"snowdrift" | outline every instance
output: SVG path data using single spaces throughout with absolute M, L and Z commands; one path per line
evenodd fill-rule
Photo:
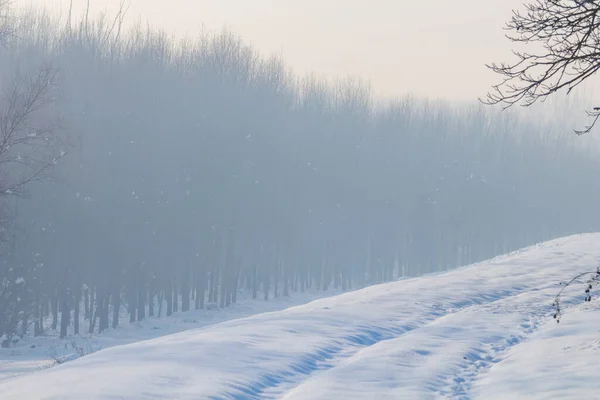
M 594 270 L 600 259 L 600 234 L 586 234 L 559 239 L 524 249 L 518 252 L 452 271 L 375 286 L 279 311 L 256 315 L 146 341 L 110 348 L 53 368 L 0 382 L 0 399 L 306 399 L 393 399 L 466 398 L 489 399 L 590 397 L 600 393 L 600 382 L 593 372 L 600 342 L 598 305 L 594 302 L 582 304 L 583 288 L 575 286 L 563 299 L 564 317 L 559 325 L 552 317 L 552 299 L 559 289 L 559 282 L 585 270 Z

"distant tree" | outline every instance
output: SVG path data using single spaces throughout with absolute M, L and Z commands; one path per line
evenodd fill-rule
M 11 23 L 10 25 L 8 16 L 9 10 L 9 4 L 10 0 L 0 0 L 0 44 L 5 45 L 8 38 L 12 32 Z
M 504 103 L 507 108 L 520 102 L 525 106 L 529 106 L 563 89 L 568 90 L 566 94 L 600 70 L 600 0 L 537 0 L 525 6 L 525 12 L 513 11 L 513 16 L 505 27 L 512 33 L 506 37 L 513 42 L 532 46 L 536 49 L 531 52 L 513 51 L 517 59 L 516 62 L 487 65 L 491 70 L 503 76 L 502 82 L 494 86 L 492 92 L 488 93 L 484 102 L 490 104 Z M 580 130 L 574 130 L 578 134 L 584 134 L 591 130 L 600 117 L 600 107 L 594 107 L 588 114 L 592 119 L 591 124 Z
M 527 122 L 509 113 L 491 113 L 484 107 L 458 107 L 407 98 L 387 103 L 376 102 L 367 85 L 355 79 L 329 81 L 312 75 L 301 78 L 288 69 L 281 57 L 264 58 L 231 33 L 202 33 L 196 41 L 173 42 L 166 34 L 141 26 L 119 33 L 120 18 L 100 18 L 71 24 L 49 18 L 46 13 L 26 13 L 15 26 L 16 44 L 9 55 L 34 65 L 50 58 L 59 69 L 61 101 L 55 105 L 79 133 L 76 150 L 52 172 L 57 181 L 31 187 L 31 201 L 18 201 L 16 262 L 5 260 L 9 267 L 36 261 L 25 276 L 13 269 L 11 282 L 20 282 L 33 292 L 23 298 L 37 306 L 28 321 L 38 333 L 50 328 L 68 335 L 80 328 L 92 333 L 118 326 L 127 312 L 132 323 L 150 316 L 166 316 L 193 308 L 208 309 L 235 304 L 244 294 L 267 299 L 306 290 L 349 289 L 475 262 L 535 242 L 600 226 L 600 216 L 593 212 L 600 199 L 600 187 L 577 185 L 577 181 L 594 180 L 600 161 L 592 149 L 576 149 L 547 130 L 544 121 Z M 0 57 L 0 71 L 13 71 L 5 57 Z

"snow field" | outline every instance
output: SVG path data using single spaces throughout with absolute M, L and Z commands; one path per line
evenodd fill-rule
M 154 339 L 110 348 L 53 368 L 0 382 L 2 399 L 322 399 L 378 399 L 563 398 L 577 394 L 586 398 L 600 390 L 600 382 L 593 375 L 594 358 L 600 343 L 596 321 L 599 316 L 596 303 L 581 304 L 584 289 L 576 286 L 566 293 L 563 303 L 565 310 L 561 325 L 552 320 L 552 299 L 561 287 L 557 284 L 584 270 L 594 270 L 600 258 L 600 234 L 585 234 L 554 240 L 485 262 L 447 272 L 375 286 L 279 311 L 250 316 Z

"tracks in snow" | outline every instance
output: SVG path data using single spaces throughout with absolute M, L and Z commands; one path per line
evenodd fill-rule
M 508 351 L 525 340 L 543 324 L 549 320 L 547 306 L 545 311 L 535 307 L 522 314 L 523 318 L 511 330 L 508 326 L 506 336 L 490 335 L 484 335 L 480 342 L 475 344 L 463 359 L 457 372 L 445 379 L 446 385 L 442 386 L 436 393 L 444 398 L 455 399 L 470 399 L 470 393 L 473 383 L 495 365 L 504 359 Z M 505 303 L 507 299 L 503 299 L 497 303 Z M 487 310 L 478 310 L 480 314 Z M 501 305 L 493 303 L 489 306 Z
M 398 321 L 391 321 L 384 325 L 359 325 L 350 332 L 331 339 L 326 345 L 304 355 L 283 369 L 261 375 L 258 379 L 248 382 L 230 383 L 230 389 L 222 396 L 217 396 L 212 399 L 272 399 L 285 397 L 294 392 L 309 380 L 318 379 L 323 373 L 334 373 L 336 369 L 361 358 L 361 354 L 367 354 L 370 349 L 380 345 L 393 345 L 408 334 L 428 335 L 428 328 L 434 328 L 438 325 L 451 323 L 455 317 L 471 319 L 482 313 L 508 313 L 517 311 L 514 307 L 520 307 L 523 320 L 518 323 L 516 331 L 506 327 L 508 335 L 500 337 L 497 332 L 481 336 L 481 343 L 475 343 L 467 355 L 457 355 L 460 361 L 456 372 L 440 378 L 441 385 L 433 391 L 446 398 L 467 398 L 472 384 L 479 376 L 501 360 L 504 353 L 533 333 L 545 319 L 541 316 L 549 312 L 548 307 L 541 306 L 548 303 L 548 295 L 542 295 L 543 289 L 518 288 L 514 290 L 499 290 L 481 294 L 473 299 L 451 302 L 447 305 L 437 304 L 430 307 L 420 320 L 410 320 L 403 324 Z M 422 357 L 427 357 L 428 351 L 414 349 Z M 529 297 L 525 303 L 516 300 L 523 296 Z M 449 337 L 448 340 L 457 340 L 461 337 Z M 552 286 L 547 288 L 554 292 L 556 288 Z M 537 303 L 538 307 L 532 306 Z
M 519 316 L 519 320 L 512 327 L 506 326 L 507 334 L 503 336 L 483 336 L 480 343 L 474 347 L 456 374 L 446 380 L 447 384 L 436 393 L 446 398 L 457 399 L 470 399 L 470 393 L 473 383 L 498 363 L 505 359 L 509 351 L 520 344 L 546 323 L 556 323 L 551 316 L 555 311 L 550 302 L 556 293 L 556 288 L 551 285 L 544 288 L 532 289 L 494 302 L 487 305 L 478 307 L 477 314 L 507 314 L 512 313 Z M 571 307 L 579 301 L 575 298 L 566 298 L 562 300 L 563 308 Z
M 580 238 L 559 240 L 521 252 L 517 257 L 500 258 L 445 273 L 374 286 L 277 312 L 259 314 L 200 329 L 105 350 L 30 378 L 24 377 L 0 383 L 4 397 L 13 399 L 48 397 L 78 399 L 90 392 L 102 393 L 103 398 L 180 398 L 247 399 L 272 398 L 321 400 L 326 399 L 468 398 L 498 387 L 493 381 L 500 373 L 503 387 L 511 376 L 527 372 L 527 355 L 513 347 L 530 348 L 522 341 L 538 329 L 551 309 L 550 304 L 559 287 L 555 283 L 576 271 L 595 265 L 600 254 L 597 245 L 600 235 L 590 235 Z M 507 352 L 519 356 L 519 370 L 509 374 L 515 364 L 506 360 Z

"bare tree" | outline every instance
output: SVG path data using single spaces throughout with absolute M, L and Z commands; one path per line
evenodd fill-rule
M 491 70 L 503 76 L 502 82 L 494 86 L 492 92 L 487 94 L 484 103 L 493 104 L 504 103 L 506 108 L 521 102 L 525 106 L 529 106 L 563 89 L 568 93 L 574 88 L 593 75 L 600 69 L 600 0 L 537 0 L 525 6 L 525 12 L 513 11 L 513 16 L 504 28 L 512 32 L 506 37 L 513 42 L 540 49 L 533 52 L 512 51 L 518 59 L 513 63 L 504 63 L 487 65 Z M 594 107 L 588 114 L 592 119 L 591 124 L 580 130 L 574 130 L 578 134 L 584 134 L 591 130 L 600 117 L 600 107 Z
M 10 221 L 8 202 L 9 197 L 26 195 L 29 184 L 48 178 L 50 170 L 65 153 L 62 149 L 62 141 L 59 135 L 61 124 L 56 112 L 52 106 L 55 102 L 56 76 L 56 69 L 46 66 L 31 74 L 18 71 L 13 74 L 3 70 L 0 75 L 0 232 L 4 234 Z M 29 317 L 37 306 L 36 301 L 30 286 L 35 283 L 28 280 L 28 276 L 36 268 L 35 263 L 26 264 L 19 260 L 5 256 L 0 264 L 0 345 L 7 346 L 21 324 L 21 334 L 27 331 Z M 8 1 L 0 0 L 0 44 L 5 44 L 13 32 L 7 14 Z M 5 244 L 5 236 L 1 235 L 0 243 Z
M 43 68 L 33 77 L 24 79 L 16 78 L 6 87 L 0 99 L 0 201 L 3 206 L 0 210 L 1 230 L 3 233 L 11 217 L 6 203 L 9 197 L 26 195 L 29 184 L 49 177 L 49 171 L 65 153 L 57 147 L 60 143 L 57 133 L 59 121 L 51 116 L 52 90 L 55 74 L 51 68 Z M 19 322 L 23 325 L 22 333 L 26 330 L 28 316 L 33 312 L 36 305 L 28 285 L 33 284 L 26 279 L 35 264 L 26 265 L 14 259 L 4 259 L 0 266 L 0 338 L 3 346 L 7 346 L 18 327 Z
M 56 71 L 49 67 L 43 67 L 34 77 L 16 77 L 0 99 L 0 196 L 7 195 L 25 195 L 28 184 L 48 178 L 50 170 L 65 153 L 60 147 L 61 141 L 58 133 L 61 126 L 59 118 L 53 116 L 50 109 L 54 100 L 54 91 Z
M 52 173 L 65 184 L 23 185 L 32 188 L 30 202 L 2 194 L 0 202 L 18 200 L 17 226 L 28 231 L 14 236 L 16 260 L 0 257 L 0 277 L 9 276 L 8 300 L 0 305 L 12 317 L 25 309 L 25 315 L 8 321 L 27 327 L 26 316 L 37 333 L 62 328 L 62 335 L 76 333 L 80 303 L 89 333 L 117 327 L 125 310 L 134 322 L 156 313 L 160 317 L 192 307 L 209 309 L 234 304 L 240 292 L 267 299 L 300 291 L 335 288 L 344 290 L 466 264 L 550 238 L 600 226 L 600 215 L 594 212 L 600 199 L 600 187 L 583 187 L 574 182 L 594 180 L 600 159 L 564 145 L 569 139 L 548 140 L 548 132 L 505 113 L 497 115 L 477 107 L 466 109 L 408 98 L 388 104 L 374 101 L 367 85 L 351 80 L 331 84 L 325 79 L 295 76 L 279 57 L 264 59 L 230 33 L 201 36 L 197 42 L 177 43 L 149 27 L 121 33 L 113 19 L 82 20 L 68 29 L 61 20 L 47 24 L 48 15 L 24 16 L 15 33 L 17 46 L 9 47 L 5 59 L 52 60 L 59 69 L 61 102 L 55 106 L 47 91 L 41 106 L 28 120 L 46 132 L 42 135 L 59 143 L 48 127 L 58 107 L 81 132 L 76 153 L 51 172 L 53 158 L 60 156 L 60 146 L 42 150 L 34 143 L 37 169 L 8 162 L 0 166 L 8 174 L 0 180 L 3 189 L 47 165 L 40 175 Z M 0 97 L 25 99 L 36 79 L 12 80 L 12 72 L 0 91 Z M 9 160 L 23 153 L 11 145 L 5 156 Z M 28 137 L 23 124 L 15 137 Z M 7 62 L 0 71 L 15 71 Z M 557 206 L 566 211 L 556 216 Z M 27 303 L 14 303 L 19 296 Z
M 9 8 L 10 0 L 0 0 L 0 44 L 5 44 L 8 37 L 12 34 L 12 29 L 8 17 Z

